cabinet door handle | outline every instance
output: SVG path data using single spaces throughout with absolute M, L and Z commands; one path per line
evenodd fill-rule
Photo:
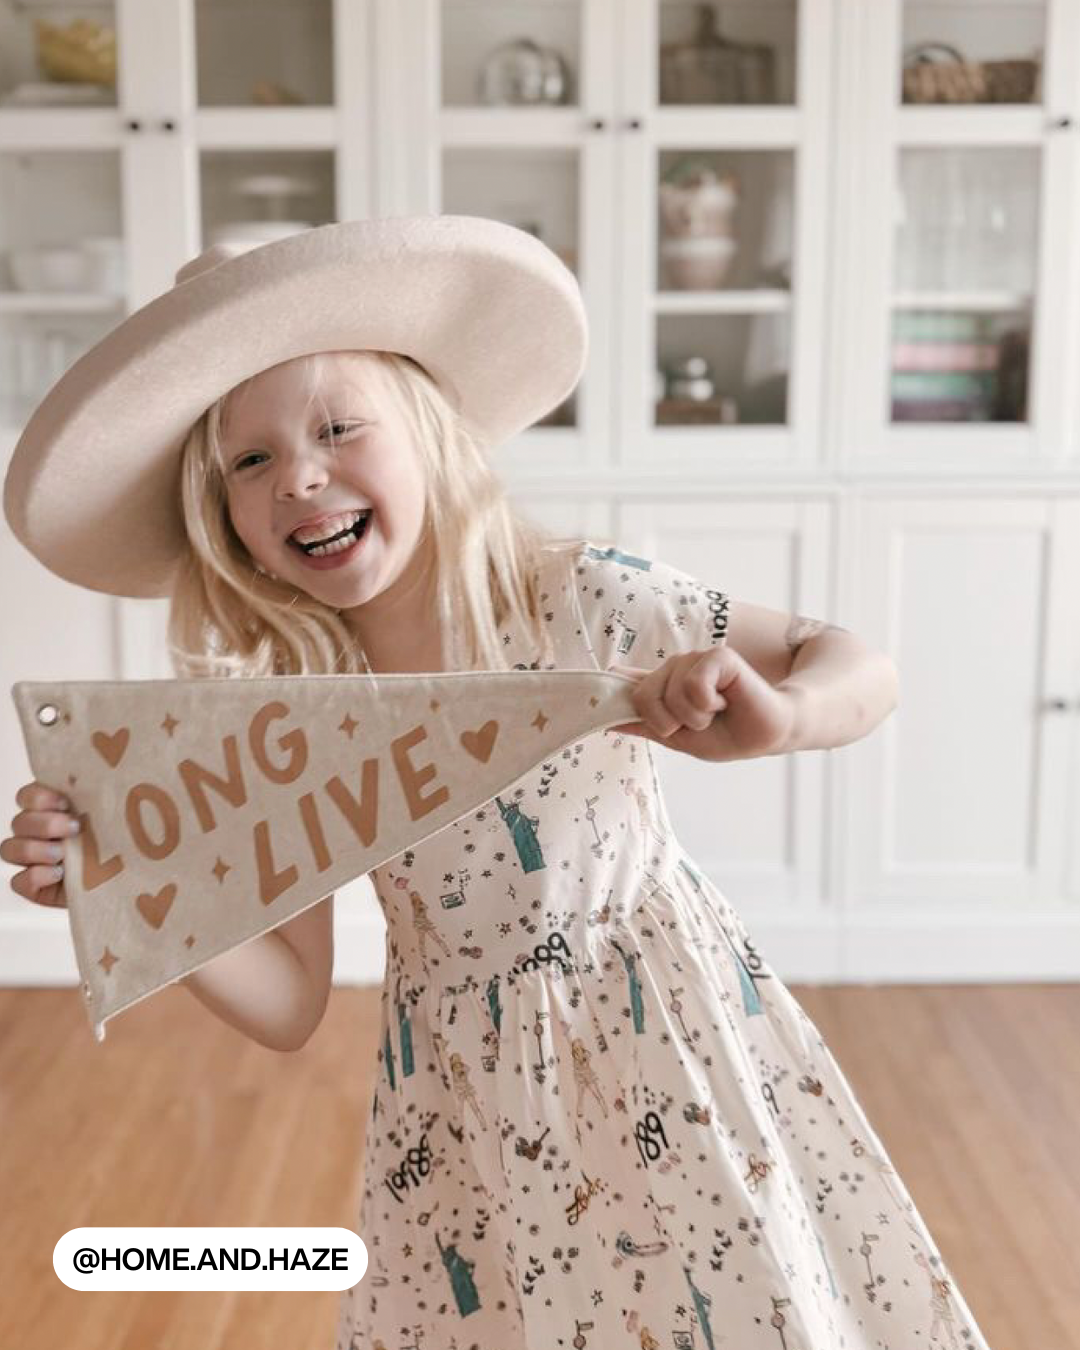
M 641 118 L 631 118 L 626 121 L 625 125 L 627 130 L 640 130 L 643 124 Z
M 590 129 L 597 131 L 601 131 L 605 129 L 607 125 L 606 119 L 602 118 L 592 118 L 589 123 Z
M 142 128 L 142 122 L 137 119 L 130 119 L 127 123 L 128 129 L 132 131 L 140 131 Z
M 1046 697 L 1041 704 L 1042 710 L 1048 712 L 1065 712 L 1069 711 L 1072 705 L 1070 700 L 1058 697 Z
M 1072 128 L 1074 124 L 1073 116 L 1065 114 L 1052 118 L 1050 122 L 1050 129 L 1055 130 L 1066 130 Z

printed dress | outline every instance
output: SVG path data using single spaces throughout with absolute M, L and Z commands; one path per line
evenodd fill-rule
M 365 1278 L 342 1295 L 336 1350 L 914 1350 L 988 1350 L 912 1201 L 820 1034 L 752 941 L 736 910 L 684 852 L 665 812 L 648 740 L 604 729 L 568 746 L 473 812 L 371 874 L 387 921 L 387 958 L 377 1070 L 358 1229 L 370 1253 Z M 725 641 L 727 597 L 671 566 L 587 543 L 544 561 L 542 602 L 558 668 L 656 667 L 668 656 Z M 524 634 L 506 634 L 512 666 L 541 668 Z M 717 801 L 722 799 L 724 765 L 717 764 Z

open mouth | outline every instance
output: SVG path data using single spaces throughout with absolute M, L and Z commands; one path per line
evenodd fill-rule
M 314 530 L 299 530 L 289 536 L 288 543 L 310 557 L 323 557 L 344 551 L 357 543 L 366 530 L 371 510 L 345 513 L 335 521 L 329 522 L 330 533 L 313 538 Z M 298 534 L 303 536 L 303 540 L 296 538 Z

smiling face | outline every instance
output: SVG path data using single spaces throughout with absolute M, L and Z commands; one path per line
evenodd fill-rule
M 221 459 L 230 521 L 253 560 L 269 573 L 340 611 L 368 606 L 378 595 L 381 609 L 412 590 L 421 565 L 425 491 L 423 463 L 378 362 L 357 352 L 321 353 L 325 379 L 312 397 L 305 357 L 284 362 L 256 375 L 230 397 L 221 429 Z

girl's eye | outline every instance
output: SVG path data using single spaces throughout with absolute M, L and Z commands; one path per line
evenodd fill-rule
M 348 430 L 356 424 L 352 423 L 336 422 L 327 425 L 327 429 L 334 438 L 338 438 L 343 432 Z
M 241 470 L 246 467 L 253 461 L 265 457 L 261 452 L 254 452 L 241 456 L 233 465 L 234 470 Z

